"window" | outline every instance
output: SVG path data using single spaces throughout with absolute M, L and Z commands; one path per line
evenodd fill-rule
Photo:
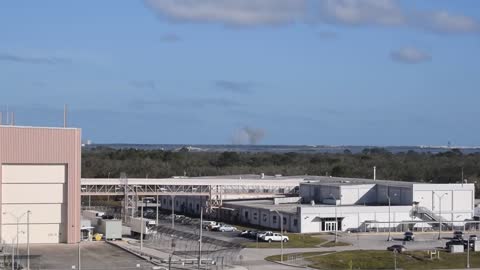
M 196 206 L 196 210 L 199 211 L 200 207 L 198 203 Z
M 249 217 L 249 213 L 250 212 L 246 211 L 244 213 L 245 218 L 248 219 Z
M 177 207 L 179 203 L 178 202 L 177 200 L 175 203 L 175 204 Z
M 293 220 L 293 225 L 296 226 L 298 226 L 298 220 L 296 219 Z
M 266 222 L 267 220 L 267 215 L 265 214 L 263 214 L 263 221 Z
M 287 223 L 287 218 L 285 217 L 283 217 L 283 225 L 286 225 Z
M 273 216 L 273 223 L 277 223 L 277 216 Z
M 253 213 L 253 219 L 256 220 L 257 220 L 258 213 L 257 215 L 257 213 Z

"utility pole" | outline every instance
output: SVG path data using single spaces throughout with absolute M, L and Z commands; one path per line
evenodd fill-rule
M 335 196 L 331 193 L 330 196 L 334 199 L 335 213 L 335 243 L 337 243 L 338 239 L 338 224 L 337 207 L 337 200 Z
M 281 247 L 281 262 L 283 262 L 284 248 L 283 242 L 284 244 L 283 237 L 283 215 L 277 210 L 272 210 L 279 216 L 280 220 L 280 227 L 281 243 L 280 241 Z
M 31 212 L 29 209 L 27 212 L 27 270 L 30 270 L 30 216 Z
M 200 223 L 199 240 L 199 254 L 198 265 L 198 269 L 201 269 L 201 259 L 202 247 L 202 243 L 203 225 L 203 207 L 201 207 L 200 210 Z
M 11 257 L 12 261 L 12 270 L 15 270 L 15 249 L 14 242 L 15 244 L 14 240 L 16 239 L 12 239 L 12 253 Z
M 391 198 L 388 193 L 387 195 L 388 203 L 388 236 L 387 241 L 391 241 L 392 240 L 391 235 Z M 396 192 L 395 194 L 394 192 L 394 196 L 397 196 Z
M 143 237 L 144 235 L 143 233 L 144 227 L 146 231 L 146 227 L 144 223 L 143 207 L 144 209 L 143 197 L 141 200 L 141 221 L 140 244 L 140 250 L 142 253 L 143 249 Z
M 470 239 L 468 239 L 467 242 L 467 263 L 466 268 L 470 268 Z
M 81 270 L 81 244 L 80 246 L 81 241 L 81 239 L 78 243 L 78 269 Z
M 156 195 L 156 226 L 160 225 L 159 224 L 159 198 L 157 186 L 156 187 L 155 189 L 156 193 L 155 191 Z
M 172 217 L 172 221 L 171 225 L 172 229 L 174 229 L 175 223 L 175 211 L 174 207 L 175 197 L 173 194 L 171 197 L 171 205 Z
M 438 240 L 441 240 L 441 231 L 442 221 L 441 223 L 442 215 L 442 200 L 443 196 L 447 195 L 449 193 L 443 193 L 443 194 L 439 196 L 438 194 L 434 193 L 437 197 L 439 200 L 439 216 L 438 221 L 439 229 L 438 236 Z

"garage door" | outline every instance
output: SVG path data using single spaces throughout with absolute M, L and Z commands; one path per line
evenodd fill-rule
M 26 243 L 27 227 L 27 217 L 26 212 L 30 210 L 30 243 L 58 243 L 65 242 L 66 238 L 65 228 L 66 218 L 66 205 L 65 200 L 66 196 L 66 165 L 28 165 L 11 164 L 2 166 L 2 239 L 7 242 L 15 241 L 17 234 L 17 221 L 19 221 L 19 243 Z

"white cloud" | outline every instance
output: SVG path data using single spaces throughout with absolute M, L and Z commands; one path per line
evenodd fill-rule
M 250 26 L 264 24 L 276 24 L 291 23 L 300 19 L 304 16 L 306 8 L 306 0 L 208 0 L 146 0 L 147 5 L 154 9 L 159 15 L 174 21 L 214 22 L 232 25 Z
M 328 22 L 336 24 L 336 23 L 350 25 L 400 25 L 404 23 L 405 19 L 401 9 L 394 0 L 321 0 L 320 5 L 320 19 Z
M 480 32 L 480 23 L 474 18 L 462 15 L 455 15 L 442 10 L 420 11 L 413 8 L 409 10 L 403 9 L 398 0 L 144 0 L 147 5 L 161 17 L 170 21 L 179 22 L 218 23 L 225 25 L 244 26 L 273 25 L 295 23 L 321 23 L 337 25 L 360 26 L 409 27 L 415 29 L 424 29 L 437 33 L 450 33 L 467 34 Z
M 414 25 L 429 30 L 436 32 L 449 33 L 471 33 L 480 32 L 480 23 L 473 18 L 461 15 L 455 15 L 451 14 L 446 11 L 437 11 L 428 13 L 419 14 L 413 15 L 412 21 Z
M 399 62 L 411 64 L 414 64 L 429 61 L 431 60 L 431 56 L 429 54 L 418 49 L 413 47 L 405 47 L 391 52 L 390 56 L 392 60 Z

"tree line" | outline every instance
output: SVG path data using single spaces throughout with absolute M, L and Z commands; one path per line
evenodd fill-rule
M 377 166 L 377 179 L 443 183 L 452 183 L 461 182 L 462 176 L 470 182 L 476 181 L 480 176 L 480 153 L 470 154 L 464 154 L 456 149 L 440 153 L 420 153 L 412 151 L 396 153 L 392 153 L 382 148 L 371 148 L 365 149 L 360 153 L 353 154 L 347 150 L 343 153 L 269 153 L 219 152 L 190 152 L 185 149 L 178 151 L 146 150 L 128 149 L 114 149 L 103 147 L 92 148 L 82 151 L 82 177 L 87 178 L 119 177 L 121 172 L 125 172 L 130 178 L 160 178 L 176 176 L 209 176 L 239 174 L 257 174 L 264 173 L 268 175 L 322 175 L 342 177 L 373 178 L 373 166 Z

